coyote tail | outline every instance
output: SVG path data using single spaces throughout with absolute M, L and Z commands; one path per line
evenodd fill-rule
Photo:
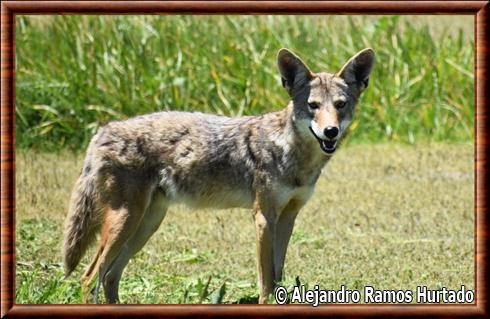
M 101 225 L 101 216 L 98 198 L 98 192 L 96 188 L 96 179 L 94 174 L 85 174 L 82 172 L 76 183 L 72 193 L 69 207 L 69 211 L 65 221 L 64 240 L 64 245 L 63 250 L 65 278 L 68 277 L 78 264 L 89 246 L 93 243 Z M 89 167 L 88 162 L 85 166 Z

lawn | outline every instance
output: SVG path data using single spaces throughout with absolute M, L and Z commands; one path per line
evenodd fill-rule
M 321 174 L 314 196 L 299 214 L 287 256 L 285 286 L 292 287 L 296 278 L 311 287 L 317 284 L 323 289 L 339 289 L 342 284 L 348 289 L 361 289 L 368 285 L 381 289 L 415 289 L 419 284 L 434 289 L 445 287 L 458 290 L 461 285 L 474 290 L 474 199 L 473 146 L 468 143 L 429 143 L 413 146 L 396 144 L 352 145 L 341 148 Z M 219 300 L 219 289 L 224 286 L 223 303 L 251 302 L 257 297 L 254 227 L 250 210 L 193 210 L 173 205 L 157 233 L 128 266 L 121 282 L 120 294 L 122 303 L 208 303 Z M 82 303 L 79 277 L 89 261 L 88 255 L 69 279 L 63 280 L 61 249 L 62 227 L 70 192 L 82 164 L 83 156 L 71 152 L 45 153 L 18 151 L 16 162 L 16 248 L 16 303 Z

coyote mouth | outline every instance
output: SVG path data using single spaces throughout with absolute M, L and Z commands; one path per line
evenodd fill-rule
M 337 144 L 337 140 L 324 140 L 318 137 L 315 133 L 311 127 L 310 128 L 309 126 L 310 130 L 317 140 L 318 141 L 323 152 L 329 155 L 333 154 L 335 152 Z

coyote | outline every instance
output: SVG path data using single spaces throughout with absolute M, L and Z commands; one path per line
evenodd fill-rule
M 146 243 L 161 223 L 171 203 L 184 203 L 195 208 L 222 208 L 241 207 L 252 208 L 256 229 L 256 239 L 259 303 L 266 303 L 277 282 L 281 281 L 287 248 L 297 214 L 310 197 L 322 169 L 334 153 L 351 121 L 358 98 L 368 84 L 368 78 L 374 62 L 374 50 L 367 48 L 354 55 L 336 74 L 324 73 L 313 73 L 299 57 L 287 49 L 280 49 L 277 60 L 282 82 L 291 100 L 283 110 L 256 116 L 247 116 L 232 118 L 199 113 L 161 112 L 109 123 L 100 129 L 90 142 L 81 173 L 74 187 L 65 224 L 64 243 L 64 266 L 66 277 L 72 272 L 89 246 L 100 231 L 100 242 L 93 260 L 81 279 L 85 299 L 89 296 L 88 288 L 98 274 L 97 284 L 92 292 L 93 301 L 98 303 L 99 290 L 102 285 L 107 303 L 119 302 L 118 286 L 122 273 L 128 262 Z

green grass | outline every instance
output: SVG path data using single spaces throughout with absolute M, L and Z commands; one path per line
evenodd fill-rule
M 473 138 L 474 99 L 473 94 L 474 43 L 471 17 L 414 16 L 410 17 L 388 16 L 363 17 L 331 16 L 67 16 L 42 17 L 21 16 L 16 19 L 16 141 L 18 147 L 42 150 L 83 149 L 98 127 L 112 120 L 160 110 L 202 111 L 226 115 L 257 114 L 283 108 L 287 101 L 287 95 L 280 84 L 275 58 L 279 48 L 288 47 L 303 57 L 313 70 L 338 71 L 346 60 L 362 48 L 372 47 L 378 55 L 368 91 L 363 95 L 352 130 L 351 141 L 396 141 L 410 143 L 421 141 L 466 141 Z
M 348 289 L 361 289 L 367 285 L 380 289 L 414 289 L 419 285 L 437 288 L 459 289 L 462 284 L 473 290 L 475 286 L 473 146 L 469 143 L 457 144 L 432 143 L 412 146 L 393 144 L 351 145 L 340 149 L 323 172 L 312 198 L 299 214 L 287 256 L 285 286 L 292 287 L 296 277 L 310 288 L 317 284 L 323 289 L 339 289 L 342 284 Z M 254 301 L 257 295 L 255 256 L 255 233 L 250 211 L 241 209 L 192 211 L 180 206 L 172 206 L 163 224 L 147 245 L 130 263 L 123 276 L 120 292 L 122 303 L 233 303 Z M 64 280 L 61 259 L 62 228 L 71 189 L 84 159 L 70 152 L 51 154 L 20 150 L 17 154 L 16 170 L 16 303 L 81 303 L 79 278 L 93 253 L 92 249 L 69 279 Z

